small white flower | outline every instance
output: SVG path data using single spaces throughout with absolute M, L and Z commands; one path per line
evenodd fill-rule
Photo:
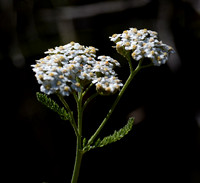
M 120 38 L 120 34 L 113 34 L 112 37 L 108 37 L 112 40 L 111 41 L 115 42 Z
M 69 96 L 71 92 L 71 88 L 70 87 L 63 84 L 63 85 L 60 86 L 60 94 L 63 96 Z
M 76 91 L 79 92 L 81 91 L 81 84 L 78 82 L 74 82 L 71 84 L 71 88 Z
M 143 57 L 142 50 L 143 50 L 139 45 L 136 50 L 135 49 L 131 56 L 134 58 L 132 59 L 135 59 L 137 61 L 141 60 Z

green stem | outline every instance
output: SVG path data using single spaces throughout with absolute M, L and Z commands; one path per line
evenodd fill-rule
M 91 83 L 88 87 L 89 88 L 85 88 L 87 89 L 82 93 L 83 98 L 89 90 L 93 85 L 93 83 Z
M 126 82 L 121 90 L 112 106 L 104 120 L 102 122 L 98 129 L 96 131 L 89 140 L 88 143 L 88 145 L 91 145 L 104 126 L 107 122 L 114 110 L 119 101 L 127 88 L 135 75 L 136 75 L 141 68 L 142 61 L 139 61 L 139 63 L 135 70 L 133 70 L 132 63 L 131 64 L 131 59 L 128 59 L 130 70 L 130 74 Z
M 88 98 L 85 102 L 83 106 L 83 112 L 84 110 L 87 106 L 89 102 L 97 96 L 98 96 L 98 93 L 94 93 L 93 95 Z
M 73 173 L 71 181 L 71 183 L 77 183 L 80 170 L 80 168 L 82 160 L 83 152 L 81 149 L 81 137 L 79 137 L 81 136 L 77 137 L 77 141 L 76 154 L 75 162 L 74 167 Z
M 141 65 L 141 69 L 147 68 L 155 65 L 152 63 L 150 63 L 150 64 L 142 66 Z
M 73 113 L 70 108 L 69 106 L 63 97 L 63 96 L 58 94 L 58 96 L 60 100 L 63 104 L 69 113 L 70 117 L 70 122 L 75 132 L 76 136 L 80 135 L 78 133 L 78 132 L 76 124 L 74 118 Z
M 82 134 L 82 116 L 83 112 L 82 107 L 82 92 L 80 92 L 78 98 L 77 106 L 78 116 L 78 129 L 79 135 L 81 138 Z
M 81 163 L 83 154 L 84 154 L 82 150 L 82 119 L 83 115 L 82 100 L 82 92 L 80 92 L 78 96 L 77 103 L 78 119 L 78 134 L 77 138 L 76 155 L 74 167 L 73 173 L 71 181 L 71 183 L 77 183 L 80 170 Z

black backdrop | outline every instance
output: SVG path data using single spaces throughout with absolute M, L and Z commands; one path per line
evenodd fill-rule
M 137 121 L 129 135 L 122 140 L 106 147 L 94 150 L 85 155 L 82 164 L 79 182 L 133 182 L 137 183 L 144 182 L 177 182 L 196 183 L 200 181 L 200 130 L 198 125 L 200 113 L 199 96 L 199 65 L 200 19 L 198 1 L 167 0 L 163 1 L 156 0 L 128 1 L 89 1 L 72 0 L 68 1 L 54 0 L 18 0 L 12 1 L 2 0 L 0 25 L 1 29 L 1 49 L 0 56 L 2 67 L 1 102 L 2 106 L 1 113 L 2 134 L 3 168 L 6 182 L 31 182 L 35 183 L 48 182 L 59 183 L 70 182 L 73 167 L 75 152 L 75 136 L 70 125 L 60 120 L 58 116 L 37 102 L 35 93 L 40 90 L 30 66 L 38 59 L 44 56 L 43 52 L 52 47 L 74 41 L 84 45 L 91 45 L 100 49 L 99 54 L 109 55 L 120 61 L 122 66 L 118 71 L 120 78 L 125 81 L 128 75 L 128 68 L 122 57 L 116 53 L 108 37 L 115 33 L 119 33 L 130 27 L 145 28 L 158 31 L 162 40 L 176 49 L 176 56 L 172 56 L 170 64 L 159 67 L 155 67 L 141 71 L 135 78 L 132 84 L 126 92 L 110 120 L 102 132 L 100 136 L 108 135 L 125 124 L 129 116 L 136 116 Z M 116 96 L 109 97 L 99 97 L 91 103 L 84 117 L 83 135 L 89 137 L 97 128 Z M 104 4 L 111 2 L 115 4 Z

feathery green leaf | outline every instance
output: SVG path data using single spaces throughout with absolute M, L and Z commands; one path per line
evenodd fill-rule
M 54 111 L 54 112 L 58 113 L 61 119 L 64 120 L 68 120 L 70 119 L 69 115 L 65 109 L 64 108 L 64 107 L 61 108 L 55 101 L 48 97 L 47 96 L 46 94 L 43 94 L 39 92 L 36 93 L 37 99 L 37 100 L 47 107 Z
M 114 133 L 112 135 L 104 137 L 101 141 L 100 137 L 94 144 L 95 145 L 89 145 L 88 147 L 87 143 L 84 148 L 83 146 L 84 151 L 88 151 L 95 148 L 99 147 L 103 147 L 107 145 L 117 141 L 121 139 L 130 132 L 133 126 L 134 120 L 134 118 L 129 118 L 128 122 L 127 123 L 124 127 L 117 131 L 114 131 Z

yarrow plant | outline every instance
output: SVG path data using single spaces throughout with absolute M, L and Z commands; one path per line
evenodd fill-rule
M 102 129 L 107 122 L 122 96 L 134 77 L 141 69 L 153 66 L 159 66 L 166 63 L 170 54 L 175 51 L 169 46 L 159 41 L 157 32 L 145 29 L 138 30 L 135 28 L 131 28 L 120 34 L 113 34 L 109 39 L 115 43 L 114 49 L 116 47 L 117 52 L 126 58 L 130 69 L 130 74 L 124 85 L 118 77 L 114 69 L 120 66 L 119 62 L 109 56 L 102 55 L 97 57 L 95 53 L 99 50 L 92 46 L 87 47 L 74 42 L 72 42 L 63 46 L 56 47 L 45 52 L 46 56 L 36 61 L 36 65 L 32 65 L 37 80 L 40 85 L 40 90 L 42 93 L 37 92 L 37 99 L 49 108 L 58 113 L 61 119 L 69 121 L 73 128 L 77 139 L 76 155 L 74 169 L 71 181 L 71 183 L 77 183 L 81 164 L 82 156 L 90 150 L 107 145 L 121 139 L 132 129 L 134 118 L 130 118 L 125 126 L 111 135 L 103 138 L 104 139 L 96 139 Z M 82 136 L 83 113 L 89 102 L 99 95 L 109 95 L 117 93 L 119 92 L 115 100 L 108 113 L 98 128 L 88 140 Z M 72 111 L 66 99 L 64 98 L 72 94 L 77 104 L 77 117 L 73 116 L 76 114 Z M 64 107 L 61 107 L 53 100 L 46 95 L 54 94 L 58 96 Z M 88 92 L 93 86 L 97 90 L 87 98 L 86 97 Z M 149 58 L 150 63 L 143 62 L 144 58 Z M 133 62 L 138 62 L 135 68 L 133 66 Z

